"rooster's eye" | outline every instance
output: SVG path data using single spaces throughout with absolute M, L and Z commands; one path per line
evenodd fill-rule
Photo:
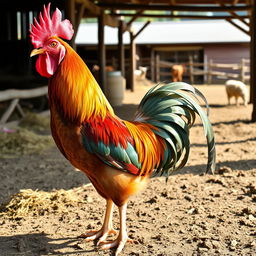
M 48 45 L 53 48 L 55 48 L 57 46 L 57 42 L 55 41 L 52 42 Z

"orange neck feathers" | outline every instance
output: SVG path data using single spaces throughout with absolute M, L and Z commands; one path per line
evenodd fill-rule
M 76 52 L 66 43 L 62 39 L 57 38 L 64 46 L 66 50 L 65 56 L 58 68 L 56 72 L 49 81 L 49 96 L 50 104 L 57 105 L 57 109 L 61 111 L 64 118 L 77 124 L 80 124 L 85 121 L 94 116 L 105 118 L 108 113 L 115 115 L 113 110 L 92 74 L 86 65 Z

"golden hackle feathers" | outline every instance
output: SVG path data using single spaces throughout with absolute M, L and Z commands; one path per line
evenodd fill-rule
M 81 123 L 93 116 L 100 116 L 103 118 L 109 113 L 114 114 L 113 110 L 99 86 L 97 82 L 84 62 L 69 45 L 62 40 L 57 38 L 66 48 L 66 54 L 64 59 L 59 67 L 58 72 L 50 79 L 49 86 L 50 97 L 52 96 L 54 100 L 58 99 L 57 104 L 60 104 L 60 108 L 64 117 L 77 123 Z

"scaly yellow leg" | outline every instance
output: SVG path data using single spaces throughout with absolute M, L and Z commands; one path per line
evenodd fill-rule
M 85 234 L 80 235 L 80 237 L 85 238 L 86 241 L 91 241 L 99 238 L 99 240 L 97 244 L 98 245 L 107 239 L 108 235 L 117 233 L 116 230 L 113 229 L 112 223 L 112 219 L 113 207 L 114 205 L 112 200 L 107 200 L 106 211 L 103 225 L 101 229 L 97 231 L 91 231 Z
M 126 229 L 126 217 L 127 203 L 120 207 L 119 206 L 120 224 L 120 231 L 118 236 L 116 240 L 108 242 L 102 243 L 101 244 L 101 249 L 109 249 L 115 247 L 117 247 L 115 254 L 115 256 L 117 256 L 123 249 L 127 241 L 129 241 Z

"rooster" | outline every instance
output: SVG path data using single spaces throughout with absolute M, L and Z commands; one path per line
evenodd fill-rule
M 127 241 L 129 241 L 126 229 L 126 210 L 129 197 L 145 188 L 151 177 L 158 176 L 168 177 L 172 172 L 181 168 L 186 164 L 190 152 L 189 129 L 194 123 L 197 114 L 201 117 L 208 145 L 208 159 L 207 170 L 213 171 L 215 167 L 215 146 L 212 128 L 207 116 L 196 100 L 196 94 L 206 101 L 203 95 L 189 84 L 180 82 L 154 86 L 144 96 L 132 121 L 125 121 L 116 116 L 113 110 L 87 66 L 75 51 L 63 40 L 70 40 L 73 35 L 73 28 L 69 20 L 62 20 L 62 14 L 57 7 L 51 17 L 50 12 L 50 4 L 48 4 L 39 15 L 39 21 L 35 18 L 30 31 L 31 41 L 35 49 L 31 51 L 31 56 L 37 55 L 36 70 L 43 76 L 49 78 L 48 91 L 51 116 L 51 131 L 57 146 L 61 152 L 70 162 L 73 166 L 85 173 L 97 191 L 106 201 L 106 211 L 104 221 L 101 229 L 97 231 L 91 231 L 82 235 L 87 241 L 98 239 L 98 244 L 102 249 L 117 248 L 115 254 L 119 255 Z M 118 206 L 120 219 L 120 229 L 116 239 L 112 241 L 107 241 L 108 235 L 112 233 L 117 234 L 112 225 L 112 214 L 114 205 Z

